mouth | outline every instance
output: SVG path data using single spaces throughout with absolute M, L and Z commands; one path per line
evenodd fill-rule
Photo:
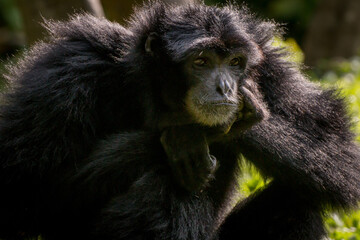
M 190 99 L 187 106 L 190 114 L 194 117 L 195 121 L 203 125 L 209 126 L 213 126 L 223 124 L 227 122 L 232 119 L 238 108 L 238 102 L 227 99 L 214 100 L 206 101 L 198 101 L 201 99 Z
M 212 102 L 207 102 L 203 105 L 199 105 L 196 107 L 196 111 L 197 119 L 201 119 L 201 122 L 205 124 L 206 125 L 211 126 L 221 124 L 227 122 L 233 116 L 236 111 L 238 107 L 236 103 L 229 101 L 210 101 Z
M 237 105 L 235 102 L 229 101 L 214 101 L 212 102 L 208 102 L 207 105 L 214 106 L 228 106 L 233 107 Z

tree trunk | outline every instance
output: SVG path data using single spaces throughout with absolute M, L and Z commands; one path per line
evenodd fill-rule
M 104 16 L 100 0 L 30 0 L 17 0 L 19 9 L 20 9 L 22 15 L 27 42 L 29 45 L 36 41 L 40 39 L 44 36 L 44 30 L 40 23 L 43 22 L 43 18 L 48 19 L 62 20 L 67 19 L 68 15 L 72 13 L 83 11 L 87 11 L 96 16 Z
M 359 54 L 360 46 L 360 0 L 322 0 L 312 22 L 311 23 L 304 42 L 305 62 L 309 65 L 314 65 L 320 60 L 324 58 L 350 57 Z

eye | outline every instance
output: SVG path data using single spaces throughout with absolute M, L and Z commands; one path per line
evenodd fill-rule
M 233 58 L 229 63 L 230 66 L 236 66 L 245 67 L 246 61 L 245 63 L 245 58 L 243 57 L 235 57 L 237 58 Z
M 203 66 L 207 65 L 208 62 L 206 58 L 199 58 L 195 59 L 193 63 L 195 64 L 193 65 L 199 66 Z

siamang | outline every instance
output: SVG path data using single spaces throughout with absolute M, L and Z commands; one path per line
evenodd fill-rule
M 43 239 L 96 239 L 107 240 L 134 239 L 185 240 L 240 239 L 313 240 L 320 239 L 326 235 L 322 219 L 325 209 L 349 209 L 356 206 L 360 196 L 360 153 L 350 130 L 351 122 L 347 116 L 344 102 L 334 90 L 323 90 L 315 84 L 308 81 L 295 65 L 288 62 L 285 51 L 274 46 L 271 41 L 282 33 L 275 23 L 258 19 L 244 8 L 232 5 L 217 7 L 196 3 L 179 6 L 166 5 L 155 1 L 135 10 L 126 27 L 84 14 L 74 16 L 67 22 L 50 21 L 45 24 L 50 34 L 46 41 L 38 43 L 26 53 L 24 58 L 11 65 L 5 76 L 11 86 L 3 95 L 0 113 L 0 192 L 0 238 L 5 239 L 27 239 L 41 235 Z M 237 204 L 238 177 L 241 172 L 239 161 L 241 155 L 256 166 L 266 178 L 272 179 L 264 188 Z

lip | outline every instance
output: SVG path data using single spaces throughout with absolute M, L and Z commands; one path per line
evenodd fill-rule
M 217 101 L 215 102 L 209 102 L 208 105 L 219 106 L 236 106 L 236 103 L 227 101 Z

